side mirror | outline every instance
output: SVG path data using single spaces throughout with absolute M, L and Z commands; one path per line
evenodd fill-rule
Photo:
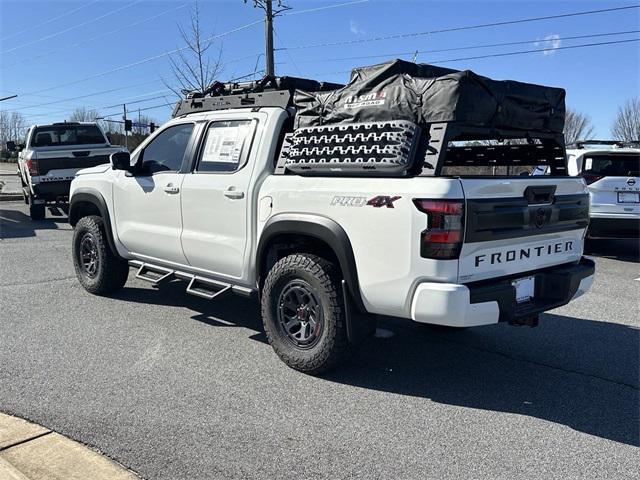
M 130 153 L 128 152 L 117 152 L 110 155 L 110 160 L 112 167 L 112 169 L 117 170 L 123 170 L 131 172 L 132 171 Z
M 13 141 L 7 141 L 6 143 L 6 147 L 9 152 L 13 152 L 17 151 L 17 146 L 15 142 Z

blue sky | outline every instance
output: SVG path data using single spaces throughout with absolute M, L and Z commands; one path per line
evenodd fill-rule
M 182 46 L 177 25 L 187 23 L 192 0 L 138 1 L 92 0 L 62 1 L 0 0 L 0 96 L 19 94 L 17 99 L 0 102 L 1 109 L 22 112 L 30 124 L 61 120 L 78 106 L 98 109 L 104 115 L 118 112 L 122 107 L 106 108 L 122 102 L 136 102 L 131 108 L 149 108 L 143 112 L 161 123 L 170 117 L 171 107 L 151 108 L 175 99 L 160 78 L 171 78 L 167 56 L 98 76 Z M 640 9 L 501 26 L 322 47 L 294 48 L 316 44 L 364 40 L 392 35 L 637 4 L 637 1 L 487 1 L 371 0 L 344 6 L 307 12 L 302 11 L 350 2 L 346 0 L 288 0 L 294 14 L 276 18 L 276 47 L 283 48 L 276 55 L 276 73 L 345 82 L 351 67 L 370 64 L 396 57 L 411 59 L 413 54 L 397 55 L 408 52 L 464 47 L 507 42 L 532 41 L 528 44 L 418 54 L 418 62 L 433 62 L 482 55 L 639 38 L 640 33 L 570 40 L 564 37 L 640 30 Z M 640 95 L 640 42 L 618 44 L 443 63 L 451 68 L 468 69 L 498 79 L 514 79 L 566 88 L 568 105 L 590 116 L 599 137 L 606 137 L 618 106 L 630 97 Z M 263 69 L 263 28 L 261 23 L 222 37 L 218 42 L 225 65 L 224 79 L 252 73 L 257 62 Z M 200 0 L 204 31 L 209 35 L 220 34 L 261 19 L 263 12 L 240 0 Z

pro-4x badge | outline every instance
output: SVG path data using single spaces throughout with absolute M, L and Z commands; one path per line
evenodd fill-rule
M 377 196 L 367 201 L 367 204 L 376 208 L 386 207 L 389 208 L 394 208 L 393 202 L 401 198 L 401 196 Z

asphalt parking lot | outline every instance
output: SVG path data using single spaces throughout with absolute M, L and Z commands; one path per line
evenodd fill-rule
M 124 290 L 110 298 L 93 297 L 76 282 L 70 255 L 71 230 L 64 216 L 31 223 L 25 204 L 2 201 L 0 213 L 0 411 L 26 418 L 94 447 L 148 479 L 272 478 L 637 478 L 639 436 L 639 279 L 638 248 L 633 242 L 600 242 L 590 246 L 597 257 L 597 276 L 592 292 L 573 303 L 542 316 L 538 329 L 500 325 L 452 332 L 386 319 L 380 323 L 385 333 L 365 344 L 350 366 L 319 379 L 287 369 L 264 340 L 256 304 L 231 296 L 215 303 L 186 295 L 183 284 L 176 282 L 157 288 L 131 277 Z

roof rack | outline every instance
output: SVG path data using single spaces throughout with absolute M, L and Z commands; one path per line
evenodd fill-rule
M 266 76 L 257 81 L 221 83 L 217 81 L 211 84 L 204 92 L 195 91 L 186 93 L 186 99 L 179 101 L 174 109 L 172 117 L 176 117 L 192 113 L 239 108 L 278 107 L 285 109 L 292 105 L 293 93 L 298 89 L 314 92 L 332 90 L 343 87 L 343 85 L 327 82 L 320 82 L 315 80 L 293 77 L 278 77 Z
M 600 140 L 590 139 L 588 140 L 578 140 L 571 144 L 567 145 L 567 148 L 574 148 L 581 149 L 588 145 L 610 145 L 615 146 L 619 148 L 636 148 L 640 147 L 640 140 L 631 141 L 611 140 Z

